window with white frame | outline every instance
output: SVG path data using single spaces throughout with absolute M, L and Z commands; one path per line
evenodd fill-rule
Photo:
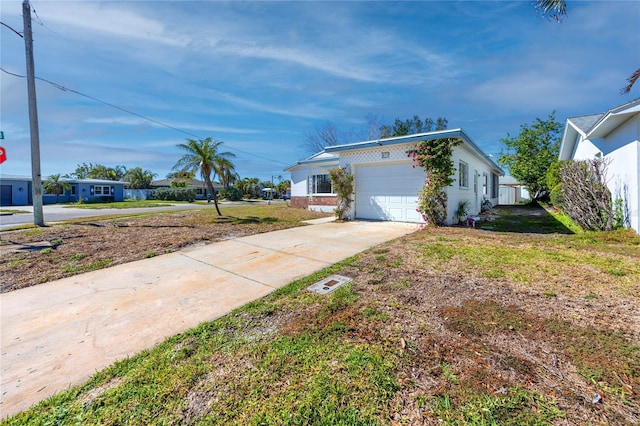
M 95 186 L 94 187 L 94 195 L 99 196 L 97 195 L 107 196 L 111 194 L 110 186 L 107 186 L 97 185 Z
M 319 174 L 311 176 L 311 190 L 312 194 L 333 194 L 333 189 L 331 180 L 329 174 Z
M 482 194 L 484 195 L 488 195 L 488 175 L 485 173 L 483 173 L 482 178 Z
M 459 161 L 459 186 L 463 188 L 468 188 L 469 184 L 469 173 L 468 164 L 463 161 Z

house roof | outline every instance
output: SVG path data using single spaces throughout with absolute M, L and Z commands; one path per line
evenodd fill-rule
M 499 182 L 500 185 L 521 185 L 521 183 L 514 177 L 510 175 L 502 176 Z
M 151 182 L 151 186 L 155 187 L 170 186 L 174 182 L 180 182 L 185 181 L 187 185 L 192 186 L 205 186 L 205 182 L 200 180 L 183 178 L 170 178 L 168 179 L 156 180 Z
M 338 155 L 334 154 L 327 153 L 326 149 L 302 160 L 297 161 L 296 163 L 284 169 L 284 171 L 290 171 L 300 166 L 305 165 L 311 165 L 315 164 L 322 165 L 333 164 L 338 165 L 339 161 Z
M 581 116 L 572 117 L 568 118 L 568 121 L 571 121 L 577 129 L 584 133 L 585 133 L 597 122 L 604 116 L 604 113 L 600 113 L 598 114 L 593 114 Z
M 99 179 L 81 179 L 61 177 L 60 180 L 66 182 L 70 183 L 85 184 L 112 185 L 116 184 L 123 185 L 127 182 Z M 23 181 L 32 182 L 32 176 L 12 175 L 0 175 L 0 180 L 13 181 Z M 46 177 L 41 180 L 46 180 Z
M 504 171 L 487 155 L 483 152 L 475 142 L 465 133 L 462 128 L 445 130 L 402 136 L 380 139 L 334 146 L 326 147 L 324 152 L 331 153 L 351 150 L 372 148 L 382 146 L 391 146 L 401 144 L 418 143 L 416 142 L 447 138 L 459 138 L 464 142 L 476 153 L 488 162 L 504 176 Z
M 568 118 L 563 136 L 558 159 L 567 160 L 572 158 L 579 134 L 583 139 L 604 138 L 632 116 L 640 112 L 640 97 L 631 101 L 613 108 L 604 113 L 581 116 Z
M 197 179 L 177 178 L 170 178 L 168 179 L 156 180 L 151 182 L 151 187 L 155 188 L 164 187 L 170 187 L 173 181 L 180 182 L 185 181 L 187 187 L 206 188 L 206 182 Z M 224 186 L 217 183 L 213 183 L 213 187 L 217 189 L 221 188 Z

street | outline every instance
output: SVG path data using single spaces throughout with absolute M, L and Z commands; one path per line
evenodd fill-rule
M 163 207 L 149 207 L 124 209 L 108 208 L 101 209 L 85 208 L 79 208 L 68 205 L 56 204 L 43 206 L 43 213 L 45 224 L 72 219 L 104 216 L 113 215 L 122 215 L 142 213 L 153 211 L 171 211 L 215 208 L 214 203 L 208 204 L 194 204 L 179 204 Z M 34 222 L 32 206 L 12 206 L 10 207 L 2 207 L 0 215 L 0 230 L 6 228 L 20 225 L 31 224 Z M 220 206 L 243 204 L 247 202 L 220 202 Z M 257 201 L 252 203 L 267 203 L 267 201 Z M 271 202 L 279 201 L 278 199 Z M 11 213 L 13 211 L 17 213 Z

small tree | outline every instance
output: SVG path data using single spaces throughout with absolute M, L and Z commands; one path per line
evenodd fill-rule
M 129 182 L 129 187 L 133 189 L 147 189 L 152 188 L 151 184 L 153 179 L 158 175 L 149 170 L 144 170 L 140 167 L 135 167 L 126 171 L 123 178 L 124 181 Z
M 447 193 L 443 190 L 454 182 L 453 176 L 456 170 L 452 158 L 453 148 L 463 142 L 459 139 L 453 138 L 444 138 L 418 142 L 416 148 L 407 151 L 408 156 L 412 158 L 414 166 L 418 165 L 424 169 L 426 173 L 425 183 L 419 195 L 419 204 L 418 209 L 427 224 L 436 225 L 443 225 L 447 217 Z
M 71 184 L 65 181 L 60 181 L 61 175 L 59 174 L 55 174 L 48 177 L 43 183 L 43 188 L 45 193 L 56 194 L 56 204 L 58 201 L 58 197 L 65 192 L 71 188 Z
M 562 208 L 562 186 L 560 176 L 560 170 L 562 166 L 565 161 L 554 161 L 550 166 L 547 172 L 546 177 L 546 184 L 550 191 L 550 200 L 553 205 L 558 208 Z
M 608 161 L 603 159 L 593 159 L 581 161 L 570 161 L 563 163 L 560 169 L 560 178 L 562 186 L 563 210 L 579 225 L 585 229 L 595 231 L 609 231 L 613 229 L 614 217 L 612 202 L 612 196 L 607 186 L 607 171 Z
M 510 174 L 525 185 L 535 201 L 546 197 L 550 189 L 546 182 L 547 171 L 558 155 L 560 138 L 562 130 L 562 125 L 556 121 L 553 112 L 549 115 L 547 120 L 538 119 L 530 126 L 525 124 L 521 125 L 521 131 L 517 137 L 510 137 L 508 133 L 501 141 L 506 145 L 506 151 L 502 151 L 498 161 L 502 165 L 508 167 Z
M 174 166 L 174 170 L 193 172 L 199 171 L 206 184 L 207 188 L 213 199 L 216 210 L 219 216 L 222 216 L 218 204 L 217 194 L 213 184 L 212 180 L 219 171 L 217 167 L 220 159 L 226 159 L 235 157 L 234 153 L 226 152 L 220 152 L 221 145 L 225 142 L 221 141 L 215 141 L 210 137 L 198 140 L 187 139 L 185 143 L 176 145 L 185 152 L 178 160 Z
M 349 212 L 351 207 L 353 190 L 354 190 L 354 177 L 352 174 L 348 173 L 346 169 L 337 167 L 329 170 L 329 174 L 333 185 L 333 189 L 337 198 L 337 206 L 334 210 L 336 219 L 345 221 L 349 219 Z

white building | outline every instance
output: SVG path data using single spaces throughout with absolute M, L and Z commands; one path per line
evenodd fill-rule
M 499 177 L 505 174 L 496 163 L 480 149 L 474 141 L 461 129 L 452 129 L 327 147 L 322 151 L 285 169 L 291 173 L 291 206 L 326 211 L 334 211 L 336 199 L 327 170 L 336 167 L 343 167 L 354 175 L 354 189 L 352 209 L 349 216 L 353 219 L 368 219 L 423 223 L 421 215 L 417 211 L 418 195 L 425 182 L 425 172 L 420 166 L 415 166 L 406 152 L 416 147 L 418 142 L 444 138 L 457 138 L 463 142 L 454 148 L 452 157 L 456 170 L 454 183 L 445 189 L 448 196 L 447 224 L 457 223 L 458 219 L 455 215 L 459 202 L 467 200 L 471 215 L 479 214 L 483 200 L 489 200 L 493 206 L 498 203 Z
M 640 220 L 639 216 L 640 198 L 640 97 L 628 103 L 611 109 L 604 113 L 573 117 L 567 119 L 559 156 L 559 160 L 581 160 L 597 158 L 604 158 L 610 161 L 608 169 L 608 186 L 614 199 L 622 198 L 628 210 L 631 227 L 640 233 Z

